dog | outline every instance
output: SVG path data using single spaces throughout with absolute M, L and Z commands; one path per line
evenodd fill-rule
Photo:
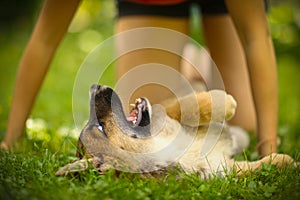
M 284 154 L 272 154 L 254 162 L 242 161 L 234 161 L 233 156 L 247 147 L 249 140 L 247 133 L 240 128 L 226 125 L 226 122 L 234 116 L 237 104 L 233 97 L 220 90 L 196 93 L 163 102 L 161 106 L 156 105 L 152 106 L 146 98 L 138 98 L 134 104 L 128 118 L 124 112 L 121 100 L 114 90 L 108 86 L 94 85 L 90 89 L 90 117 L 79 138 L 76 156 L 81 159 L 63 167 L 56 172 L 57 176 L 86 170 L 90 165 L 98 170 L 99 174 L 103 174 L 110 169 L 121 171 L 137 173 L 166 173 L 168 168 L 176 167 L 188 174 L 197 173 L 202 180 L 215 175 L 222 176 L 233 171 L 238 175 L 260 169 L 262 163 L 276 164 L 281 167 L 287 164 L 294 164 L 293 158 Z

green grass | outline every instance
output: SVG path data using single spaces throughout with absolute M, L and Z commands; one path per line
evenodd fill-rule
M 300 168 L 287 168 L 279 170 L 275 166 L 265 165 L 262 170 L 237 178 L 233 174 L 229 174 L 224 178 L 215 177 L 208 181 L 201 180 L 195 175 L 187 175 L 177 172 L 171 172 L 165 177 L 155 179 L 142 177 L 138 174 L 130 174 L 122 173 L 117 175 L 112 171 L 105 175 L 100 176 L 92 169 L 78 176 L 55 177 L 55 172 L 62 166 L 75 159 L 76 141 L 80 129 L 74 127 L 72 112 L 72 91 L 76 73 L 92 45 L 110 36 L 113 31 L 112 23 L 113 17 L 110 12 L 105 12 L 98 16 L 94 15 L 93 22 L 85 29 L 93 31 L 87 32 L 83 31 L 68 33 L 60 46 L 47 76 L 27 125 L 26 134 L 19 144 L 18 148 L 13 152 L 0 151 L 0 199 L 298 199 L 300 195 Z M 279 83 L 279 121 L 278 134 L 281 140 L 279 147 L 279 152 L 287 153 L 300 162 L 300 112 L 299 67 L 300 59 L 298 55 L 300 47 L 300 38 L 294 35 L 299 34 L 299 30 L 290 18 L 283 18 L 290 15 L 282 14 L 281 10 L 275 9 L 275 14 L 270 15 L 272 31 L 276 33 L 273 37 L 277 54 Z M 16 70 L 21 55 L 30 34 L 33 22 L 29 20 L 25 26 L 23 20 L 21 24 L 16 24 L 14 30 L 1 31 L 0 64 L 0 140 L 4 136 L 10 105 Z M 251 144 L 244 156 L 237 156 L 237 159 L 258 159 L 255 150 L 256 138 L 251 135 Z M 101 83 L 112 85 L 114 80 L 111 67 L 101 81 Z M 94 29 L 99 32 L 93 37 L 86 37 L 90 46 L 82 46 L 82 38 L 88 34 L 94 33 Z M 293 34 L 293 40 L 286 40 L 286 34 Z M 88 110 L 88 102 L 82 105 L 82 110 Z M 106 1 L 102 6 L 111 6 L 111 1 Z M 277 34 L 279 30 L 287 30 L 283 35 Z M 284 7 L 284 13 L 290 12 L 290 8 Z
M 53 174 L 60 166 L 75 158 L 70 158 L 65 155 L 58 152 L 52 153 L 44 149 L 37 154 L 32 152 L 28 153 L 22 153 L 10 154 L 6 152 L 0 152 L 1 158 L 0 162 L 1 170 L 0 178 L 1 182 L 0 191 L 0 195 L 1 199 L 264 199 L 268 198 L 275 199 L 297 199 L 300 194 L 300 168 L 289 168 L 278 170 L 275 166 L 269 165 L 265 165 L 262 170 L 237 178 L 232 173 L 224 178 L 219 178 L 215 177 L 208 181 L 200 180 L 197 175 L 187 175 L 177 172 L 172 172 L 168 175 L 157 179 L 151 178 L 144 178 L 137 174 L 129 174 L 123 173 L 116 175 L 114 171 L 110 171 L 107 175 L 100 176 L 92 169 L 76 176 L 69 175 L 65 177 L 57 177 Z

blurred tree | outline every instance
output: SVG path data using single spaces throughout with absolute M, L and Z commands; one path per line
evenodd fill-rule
M 278 54 L 279 53 L 284 52 L 288 50 L 293 51 L 289 53 L 294 53 L 298 54 L 298 52 L 300 45 L 300 13 L 299 15 L 300 7 L 300 1 L 296 0 L 292 0 L 284 1 L 274 0 L 276 1 L 272 1 L 269 17 L 270 24 L 272 37 L 276 48 Z
M 12 25 L 29 16 L 33 17 L 35 14 L 38 6 L 40 6 L 42 2 L 41 0 L 1 0 L 0 3 L 0 28 L 3 29 L 9 29 L 13 26 Z

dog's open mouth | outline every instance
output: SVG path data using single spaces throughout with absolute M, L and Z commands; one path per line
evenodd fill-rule
M 140 125 L 142 120 L 143 120 L 143 112 L 149 112 L 150 106 L 147 99 L 143 98 L 137 98 L 134 104 L 130 104 L 131 107 L 132 105 L 132 108 L 130 112 L 128 118 L 127 116 L 127 121 L 130 123 L 135 127 Z M 147 113 L 150 114 L 151 116 L 151 113 Z

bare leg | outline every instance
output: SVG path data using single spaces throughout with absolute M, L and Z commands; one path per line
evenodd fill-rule
M 233 23 L 229 15 L 205 15 L 203 18 L 203 25 L 205 37 L 210 53 L 222 76 L 224 83 L 226 92 L 232 95 L 236 99 L 238 104 L 235 117 L 230 122 L 231 124 L 240 126 L 249 131 L 256 131 L 256 119 L 254 106 L 251 91 L 249 78 L 245 59 L 243 50 L 241 45 Z
M 2 148 L 10 148 L 23 133 L 26 120 L 32 108 L 34 102 L 49 66 L 54 53 L 61 39 L 65 33 L 79 3 L 78 0 L 65 1 L 65 3 L 47 0 L 45 2 L 42 10 L 34 30 L 30 40 L 26 48 L 20 63 L 14 90 L 12 106 L 11 109 L 5 138 L 1 145 Z
M 164 65 L 169 66 L 178 71 L 180 70 L 180 65 L 181 57 L 168 52 L 157 49 L 142 49 L 140 50 L 134 51 L 120 57 L 117 61 L 117 79 L 119 79 L 124 75 L 130 70 L 137 66 L 148 63 L 159 63 Z M 159 27 L 166 28 L 177 31 L 183 33 L 188 33 L 188 19 L 182 19 L 166 17 L 148 16 L 125 16 L 127 17 L 122 17 L 117 21 L 116 28 L 117 33 L 128 30 L 136 28 L 145 27 Z M 153 103 L 157 103 L 171 96 L 172 94 L 168 89 L 158 85 L 152 84 L 151 84 L 138 88 L 131 98 L 131 101 L 137 97 L 146 96 Z M 118 48 L 122 48 L 122 45 L 130 45 L 130 41 L 122 41 L 117 44 Z M 186 41 L 173 41 L 179 44 L 177 48 L 183 49 L 184 45 Z M 135 83 L 133 82 L 126 82 L 125 85 L 131 88 Z M 142 35 L 140 35 L 141 41 L 148 40 Z M 136 78 L 141 78 L 148 74 L 141 74 L 141 76 Z M 168 77 L 168 73 L 164 76 Z M 176 80 L 174 80 L 174 84 L 176 84 Z
M 276 63 L 272 39 L 269 32 L 264 3 L 262 0 L 246 0 L 242 1 L 238 0 L 226 0 L 227 7 L 232 18 L 245 51 L 246 59 L 250 77 L 252 91 L 257 114 L 257 129 L 259 142 L 258 145 L 258 149 L 261 155 L 266 155 L 277 151 L 277 135 L 278 101 L 277 76 Z

